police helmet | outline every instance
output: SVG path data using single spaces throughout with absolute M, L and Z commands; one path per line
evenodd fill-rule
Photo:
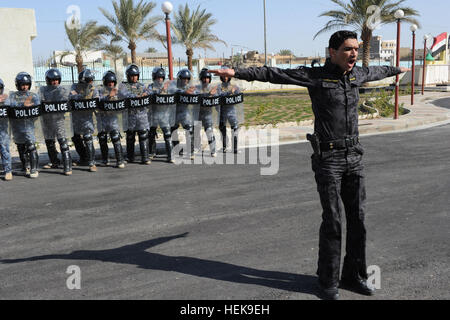
M 152 74 L 152 79 L 154 80 L 158 78 L 163 78 L 165 81 L 166 75 L 166 73 L 164 69 L 160 67 L 157 67 L 153 69 Z
M 58 69 L 54 68 L 53 68 L 51 69 L 50 69 L 46 72 L 45 77 L 47 85 L 51 85 L 51 81 L 56 80 L 58 80 L 60 85 L 62 80 L 62 75 L 60 71 Z
M 232 79 L 228 77 L 228 81 L 225 81 L 225 77 L 220 77 L 220 80 L 223 82 L 230 82 L 231 80 Z M 225 65 L 220 68 L 223 70 L 230 69 L 230 67 Z
M 191 72 L 187 69 L 183 69 L 178 72 L 177 77 L 179 79 L 186 79 L 191 80 L 192 76 Z
M 0 95 L 2 95 L 4 91 L 4 81 L 3 83 L 2 79 L 0 79 Z
M 210 83 L 212 80 L 212 74 L 208 71 L 209 70 L 205 68 L 203 69 L 202 69 L 199 75 L 200 80 L 207 78 L 210 79 Z
M 104 75 L 102 81 L 103 79 L 103 85 L 106 87 L 108 83 L 109 83 L 113 82 L 116 87 L 117 83 L 117 79 L 116 74 L 112 71 L 107 71 Z
M 131 64 L 131 65 L 127 67 L 126 72 L 127 81 L 130 82 L 131 82 L 131 76 L 138 76 L 138 80 L 140 76 L 140 71 L 138 66 L 134 64 Z
M 15 80 L 15 84 L 18 91 L 22 91 L 21 88 L 22 85 L 29 85 L 31 89 L 32 81 L 32 79 L 30 75 L 28 73 L 24 72 L 20 72 L 16 77 Z
M 89 69 L 86 69 L 79 73 L 78 79 L 80 83 L 89 83 L 95 80 L 95 76 L 93 72 Z

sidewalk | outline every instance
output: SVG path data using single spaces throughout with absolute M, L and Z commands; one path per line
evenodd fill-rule
M 400 104 L 404 103 L 404 107 L 410 111 L 410 113 L 400 116 L 398 120 L 391 118 L 359 119 L 359 130 L 361 136 L 419 129 L 423 127 L 450 123 L 450 93 L 444 92 L 426 92 L 423 96 L 419 94 L 415 94 L 415 104 L 411 106 L 411 96 L 401 96 L 399 100 Z M 280 124 L 276 127 L 279 129 L 279 138 L 280 144 L 286 144 L 306 141 L 306 135 L 314 131 L 313 121 L 309 121 L 300 125 L 293 123 Z M 257 142 L 255 140 L 250 146 L 256 146 Z M 257 128 L 264 128 L 262 126 Z
M 359 124 L 360 136 L 418 129 L 424 127 L 450 123 L 450 93 L 446 92 L 433 92 L 427 91 L 424 95 L 416 94 L 414 107 L 410 105 L 410 96 L 400 96 L 400 104 L 404 103 L 404 107 L 410 110 L 408 114 L 401 116 L 396 120 L 389 118 L 360 119 Z M 279 144 L 284 144 L 306 142 L 306 137 L 307 133 L 312 133 L 314 129 L 313 121 L 305 121 L 299 124 L 295 123 L 288 123 L 278 124 L 276 128 L 279 133 Z M 254 135 L 258 130 L 265 129 L 269 130 L 273 126 L 259 126 L 248 128 L 241 128 L 240 133 L 240 137 L 247 137 L 245 143 L 245 147 L 253 147 L 271 144 L 270 138 L 265 134 Z M 21 166 L 15 144 L 11 142 L 10 146 L 14 170 L 20 168 Z M 41 165 L 49 162 L 47 153 L 44 145 L 39 154 Z M 158 154 L 164 154 L 165 150 L 164 143 L 161 136 L 158 140 Z M 95 142 L 96 152 L 96 158 L 100 160 L 100 152 L 97 139 Z M 208 149 L 208 144 L 205 138 L 204 132 L 202 132 L 203 139 L 202 144 L 204 149 Z M 217 149 L 220 150 L 220 135 L 216 131 Z M 112 145 L 110 145 L 110 157 L 113 164 L 115 163 Z M 71 151 L 74 159 L 78 159 L 78 156 L 72 147 Z M 139 152 L 138 143 L 136 143 L 136 154 L 139 160 Z M 123 143 L 124 151 L 127 149 L 124 143 Z M 182 142 L 184 137 L 180 137 Z M 253 136 L 249 133 L 253 132 Z M 231 134 L 229 131 L 229 138 Z

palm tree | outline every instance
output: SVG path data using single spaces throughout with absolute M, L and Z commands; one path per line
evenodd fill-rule
M 146 3 L 142 0 L 140 0 L 135 7 L 134 0 L 120 0 L 120 4 L 115 0 L 112 2 L 114 9 L 114 15 L 110 13 L 103 8 L 98 8 L 102 13 L 113 25 L 116 31 L 116 35 L 123 41 L 127 43 L 130 50 L 132 63 L 136 63 L 136 53 L 137 43 L 142 40 L 157 39 L 159 35 L 155 28 L 158 22 L 164 19 L 160 16 L 148 17 L 157 4 L 152 2 Z
M 156 48 L 152 47 L 150 47 L 144 52 L 149 53 L 156 53 L 157 52 Z
M 350 0 L 348 4 L 342 0 L 330 0 L 340 8 L 324 12 L 319 17 L 328 17 L 333 18 L 314 36 L 314 40 L 320 34 L 331 30 L 338 29 L 350 26 L 354 28 L 354 31 L 361 33 L 361 39 L 363 42 L 363 66 L 368 66 L 370 59 L 370 44 L 374 27 L 393 23 L 397 21 L 393 14 L 400 9 L 404 11 L 405 15 L 402 21 L 410 22 L 420 26 L 420 23 L 413 17 L 421 15 L 417 11 L 409 7 L 404 7 L 403 4 L 406 0 Z
M 212 19 L 212 14 L 200 9 L 199 5 L 195 11 L 191 12 L 187 3 L 186 2 L 185 6 L 179 5 L 178 12 L 174 12 L 174 23 L 171 25 L 174 32 L 175 43 L 181 44 L 185 45 L 189 71 L 193 71 L 192 61 L 194 53 L 194 49 L 198 48 L 203 49 L 215 50 L 211 43 L 217 42 L 226 43 L 218 38 L 217 36 L 211 33 L 210 27 L 216 23 L 216 19 Z
M 284 56 L 292 56 L 294 55 L 291 50 L 287 49 L 282 49 L 281 51 L 280 49 L 279 55 Z
M 99 45 L 98 49 L 103 51 L 109 56 L 113 58 L 114 64 L 114 68 L 116 75 L 117 73 L 117 60 L 121 58 L 125 58 L 126 54 L 121 46 L 116 44 L 116 43 L 121 41 L 121 38 L 113 35 L 114 34 L 111 34 L 111 38 L 109 42 L 103 42 Z
M 108 28 L 103 26 L 97 26 L 97 21 L 89 21 L 79 27 L 81 28 L 73 28 L 69 27 L 65 23 L 65 29 L 69 40 L 75 51 L 75 59 L 77 66 L 78 72 L 83 71 L 83 64 L 84 60 L 83 57 L 88 51 L 95 50 L 103 39 L 104 35 L 108 34 Z M 67 55 L 72 53 L 66 51 L 61 54 L 61 58 Z

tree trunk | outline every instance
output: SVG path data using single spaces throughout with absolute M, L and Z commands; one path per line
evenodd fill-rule
M 81 73 L 83 70 L 84 69 L 83 64 L 83 59 L 81 54 L 79 53 L 77 53 L 75 59 L 77 65 L 78 73 Z
M 188 68 L 192 73 L 193 71 L 193 55 L 194 53 L 192 49 L 187 49 L 186 53 L 188 62 Z
M 367 28 L 368 29 L 363 29 L 361 36 L 361 38 L 363 42 L 363 67 L 368 67 L 370 62 L 370 54 L 371 44 L 370 44 L 372 37 L 372 32 L 371 30 Z
M 136 64 L 136 49 L 137 47 L 135 42 L 131 41 L 130 42 L 128 47 L 131 51 L 131 60 L 132 64 Z

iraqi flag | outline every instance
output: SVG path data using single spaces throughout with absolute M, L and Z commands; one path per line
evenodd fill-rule
M 438 56 L 439 54 L 445 50 L 446 50 L 447 44 L 447 33 L 445 32 L 446 33 L 441 33 L 441 34 L 434 38 L 434 42 L 430 50 L 431 51 L 431 55 L 434 57 Z

